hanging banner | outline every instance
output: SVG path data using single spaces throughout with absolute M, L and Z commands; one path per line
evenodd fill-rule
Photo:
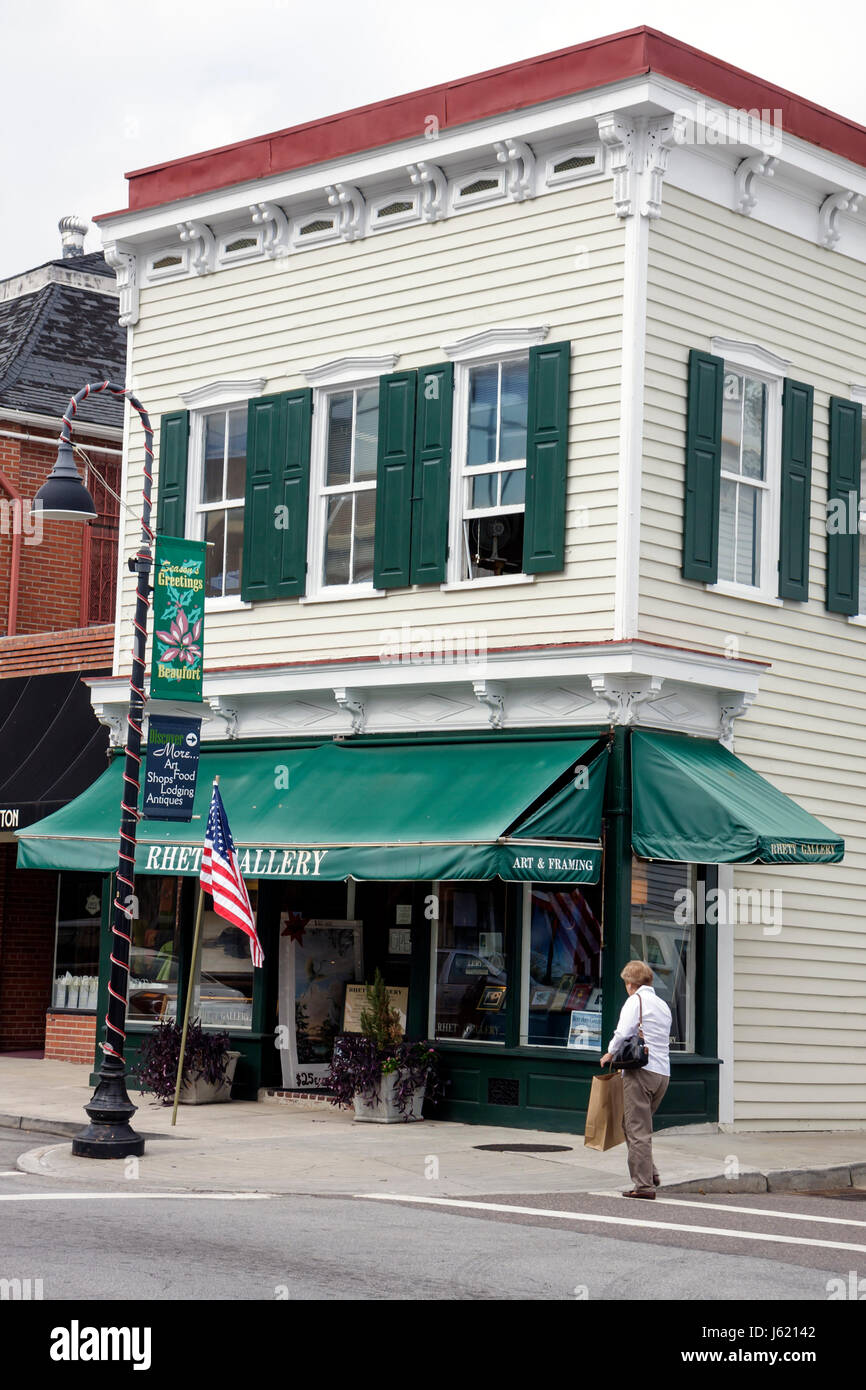
M 156 541 L 153 602 L 154 620 L 150 691 L 151 697 L 200 701 L 202 697 L 203 655 L 203 637 L 206 543 L 158 535 Z
M 199 761 L 201 720 L 152 715 L 149 719 L 142 814 L 145 819 L 191 822 Z

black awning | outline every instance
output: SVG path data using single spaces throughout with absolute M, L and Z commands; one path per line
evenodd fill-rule
M 88 690 L 77 672 L 26 677 L 14 677 L 0 680 L 0 830 L 12 830 L 32 823 L 58 810 L 83 792 L 105 770 L 109 733 L 98 721 L 92 709 Z

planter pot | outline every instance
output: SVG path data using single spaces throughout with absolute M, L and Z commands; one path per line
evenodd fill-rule
M 209 1083 L 200 1077 L 190 1082 L 185 1082 L 181 1089 L 179 1099 L 179 1104 L 202 1104 L 226 1102 L 230 1100 L 233 1078 L 240 1052 L 230 1050 L 225 1054 L 227 1059 L 226 1076 L 220 1084 Z
M 379 1100 L 378 1104 L 357 1093 L 354 1097 L 355 1122 L 386 1123 L 403 1122 L 422 1119 L 422 1105 L 426 1088 L 426 1083 L 415 1089 L 410 1109 L 404 1113 L 397 1109 L 394 1093 L 397 1077 L 393 1072 L 381 1078 L 378 1092 Z

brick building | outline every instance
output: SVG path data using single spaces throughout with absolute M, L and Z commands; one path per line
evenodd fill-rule
M 42 527 L 31 501 L 53 467 L 61 416 L 71 395 L 87 381 L 125 378 L 125 331 L 119 324 L 115 275 L 102 254 L 83 254 L 84 224 L 67 217 L 60 222 L 63 257 L 0 282 L 0 937 L 0 1052 L 42 1052 L 63 1060 L 89 1060 L 93 1053 L 98 948 L 101 884 L 85 875 L 17 871 L 14 830 L 61 806 L 85 789 L 104 768 L 108 735 L 96 720 L 82 677 L 108 673 L 112 666 L 114 602 L 117 578 L 117 504 L 110 491 L 119 492 L 123 418 L 123 404 L 103 394 L 79 410 L 76 439 L 89 458 L 78 460 L 100 515 L 89 527 L 60 522 Z

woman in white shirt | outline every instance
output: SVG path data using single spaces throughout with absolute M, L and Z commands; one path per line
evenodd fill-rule
M 670 1078 L 669 1044 L 672 1014 L 666 1003 L 657 996 L 652 986 L 653 972 L 644 961 L 632 960 L 620 972 L 629 996 L 622 1008 L 615 1032 L 601 1061 L 602 1067 L 615 1060 L 627 1040 L 635 1036 L 640 1025 L 649 1051 L 648 1066 L 623 1071 L 624 1116 L 623 1123 L 628 1152 L 628 1165 L 633 1186 L 624 1196 L 632 1198 L 654 1199 L 660 1179 L 652 1157 L 652 1139 L 653 1117 L 668 1087 Z

